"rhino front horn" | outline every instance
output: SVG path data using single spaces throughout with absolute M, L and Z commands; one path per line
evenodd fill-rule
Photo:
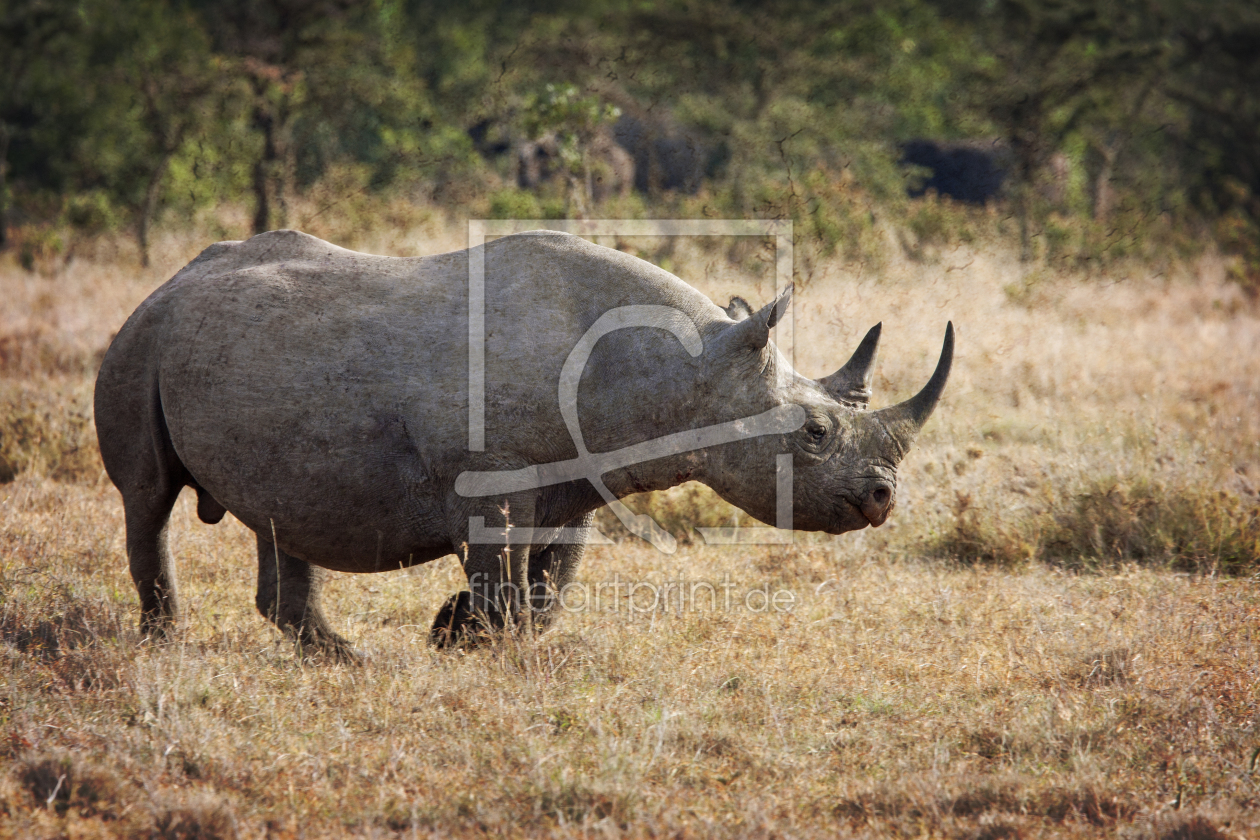
M 822 379 L 820 383 L 834 399 L 842 403 L 865 409 L 869 404 L 872 395 L 871 386 L 873 364 L 876 357 L 883 322 L 870 329 L 848 361 L 835 373 Z
M 941 355 L 933 375 L 925 387 L 909 400 L 873 413 L 898 447 L 894 460 L 899 461 L 907 452 L 941 397 L 951 369 L 954 345 L 954 330 L 951 321 L 947 326 Z

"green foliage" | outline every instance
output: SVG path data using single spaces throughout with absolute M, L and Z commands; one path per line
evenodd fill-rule
M 491 194 L 489 205 L 489 217 L 495 219 L 566 219 L 567 203 L 564 199 L 553 197 L 541 197 L 530 191 L 514 188 L 506 188 Z
M 1217 239 L 1233 258 L 1228 270 L 1230 278 L 1236 282 L 1254 299 L 1260 296 L 1260 219 L 1252 217 L 1236 208 L 1219 219 L 1216 228 Z
M 878 265 L 888 224 L 916 257 L 931 259 L 935 248 L 984 234 L 977 218 L 941 202 L 907 202 L 906 185 L 925 173 L 899 164 L 901 144 L 912 139 L 981 139 L 1008 156 L 1005 203 L 1028 259 L 1099 261 L 1145 255 L 1171 231 L 1212 229 L 1236 260 L 1235 279 L 1254 285 L 1260 232 L 1260 13 L 1241 0 L 1144 0 L 1136 4 L 1071 0 L 766 2 L 471 2 L 448 5 L 395 0 L 362 5 L 344 0 L 134 0 L 13 0 L 0 16 L 0 248 L 11 225 L 63 222 L 88 233 L 134 224 L 143 251 L 149 227 L 170 210 L 181 216 L 230 203 L 251 205 L 254 229 L 304 222 L 294 202 L 325 189 L 345 167 L 364 168 L 368 196 L 424 195 L 460 213 L 487 206 L 495 216 L 585 215 L 594 201 L 590 185 L 609 165 L 596 151 L 601 133 L 624 117 L 652 136 L 631 150 L 638 166 L 655 166 L 664 144 L 689 148 L 701 178 L 698 197 L 665 195 L 653 179 L 633 213 L 790 218 L 797 224 L 805 278 L 815 258 L 837 255 Z M 554 136 L 566 207 L 548 184 L 535 187 L 533 201 L 505 190 L 515 173 L 515 143 Z
M 562 139 L 562 149 L 569 149 L 573 155 L 580 138 L 590 136 L 599 126 L 616 120 L 621 112 L 616 106 L 601 102 L 596 96 L 581 96 L 577 87 L 571 84 L 561 85 L 547 84 L 542 91 L 528 97 L 525 106 L 524 128 L 529 136 L 539 137 L 554 130 Z M 574 157 L 564 162 L 574 165 L 579 161 Z

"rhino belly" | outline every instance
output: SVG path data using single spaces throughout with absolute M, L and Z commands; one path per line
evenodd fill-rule
M 291 396 L 236 395 L 231 401 L 172 397 L 168 424 L 177 454 L 198 483 L 247 526 L 264 536 L 273 532 L 279 545 L 289 553 L 320 566 L 343 571 L 377 571 L 424 562 L 451 552 L 451 543 L 439 509 L 440 497 L 411 442 L 406 419 L 400 415 L 365 417 L 352 412 L 340 413 L 328 394 L 311 396 L 310 400 L 294 401 Z M 163 387 L 164 409 L 169 400 Z

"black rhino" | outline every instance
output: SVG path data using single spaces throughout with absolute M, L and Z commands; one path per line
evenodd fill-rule
M 868 412 L 870 372 L 880 328 L 873 329 L 846 365 L 818 382 L 796 374 L 769 339 L 791 290 L 756 312 L 740 299 L 725 310 L 670 273 L 639 259 L 570 235 L 542 232 L 504 237 L 474 249 L 421 258 L 389 258 L 351 252 L 298 232 L 280 231 L 211 246 L 144 301 L 122 327 L 104 357 L 95 389 L 95 418 L 105 467 L 124 498 L 127 560 L 140 598 L 142 631 L 163 636 L 177 613 L 177 585 L 166 537 L 168 517 L 182 487 L 195 488 L 200 519 L 215 524 L 228 510 L 257 534 L 259 577 L 256 603 L 263 615 L 307 646 L 353 658 L 349 644 L 331 629 L 318 603 L 322 571 L 388 571 L 458 554 L 472 585 L 445 605 L 433 627 L 440 645 L 528 615 L 545 624 L 553 603 L 546 595 L 574 578 L 596 508 L 630 494 L 699 480 L 761 522 L 775 522 L 778 456 L 790 454 L 793 527 L 836 534 L 883 523 L 895 504 L 897 467 L 943 392 L 953 356 L 952 324 L 934 375 L 918 396 L 896 406 Z M 480 353 L 470 354 L 469 257 L 484 267 Z M 505 539 L 477 541 L 475 532 L 503 533 L 505 510 L 520 545 L 505 553 Z M 470 392 L 470 364 L 484 390 Z M 470 425 L 471 407 L 484 416 L 484 426 Z

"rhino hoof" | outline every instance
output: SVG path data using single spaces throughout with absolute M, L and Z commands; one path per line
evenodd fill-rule
M 168 616 L 163 615 L 159 616 L 147 616 L 141 619 L 139 630 L 144 639 L 153 643 L 163 643 L 171 641 L 174 636 L 175 627 L 173 619 Z
M 339 645 L 324 644 L 312 645 L 298 641 L 296 642 L 299 658 L 316 662 L 322 661 L 348 665 L 361 665 L 366 663 L 369 658 L 366 653 L 355 648 L 347 643 Z
M 462 591 L 451 597 L 437 613 L 430 635 L 430 642 L 440 649 L 460 648 L 465 649 L 480 646 L 492 640 L 495 635 L 495 629 L 485 615 L 472 609 L 470 591 Z
M 297 633 L 292 635 L 300 657 L 305 658 L 327 660 L 344 664 L 362 664 L 368 659 L 364 653 L 354 648 L 349 641 L 337 634 L 330 631 L 318 632 L 311 632 L 309 627 L 304 627 Z

